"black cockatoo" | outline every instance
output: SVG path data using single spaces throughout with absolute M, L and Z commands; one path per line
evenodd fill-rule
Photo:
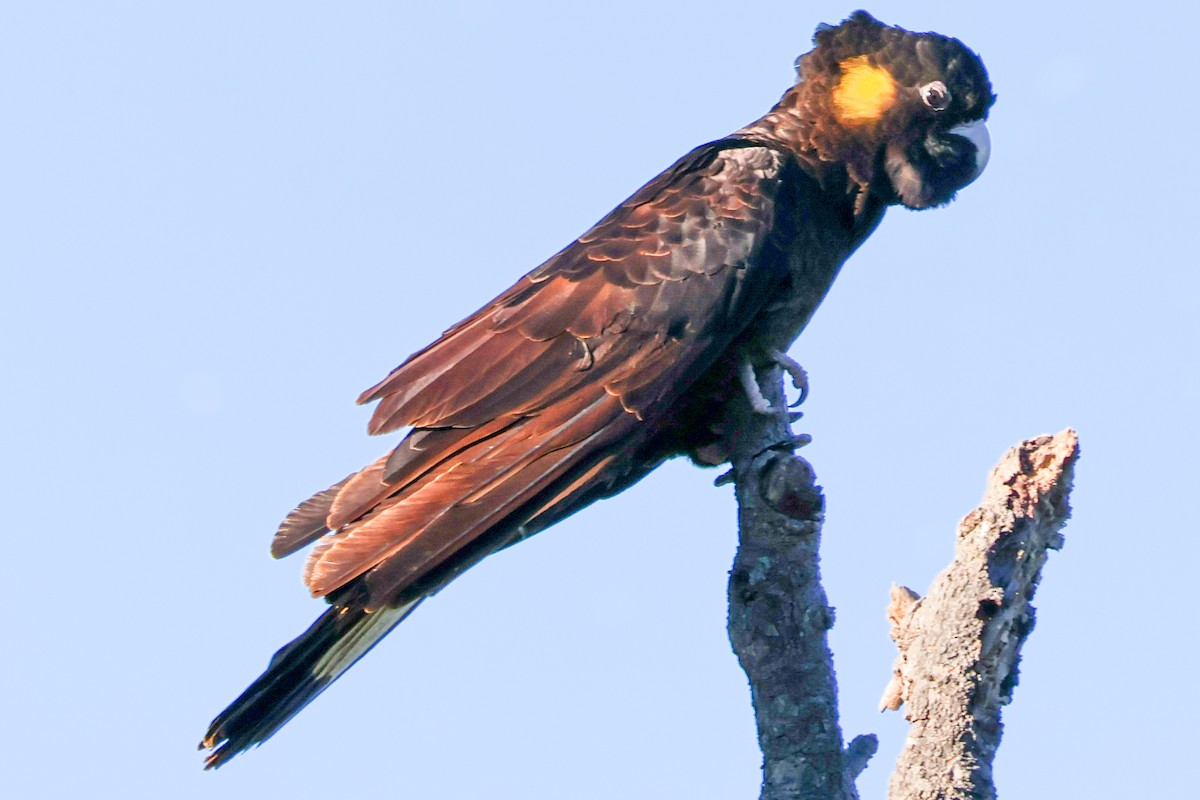
M 698 147 L 640 189 L 576 240 L 404 363 L 359 399 L 378 403 L 369 427 L 373 435 L 411 428 L 399 445 L 375 462 L 301 504 L 281 525 L 271 549 L 278 558 L 314 543 L 304 574 L 308 588 L 331 605 L 307 631 L 277 652 L 266 672 L 213 721 L 201 746 L 212 749 L 205 764 L 211 768 L 269 737 L 427 598 L 480 560 L 637 481 L 666 459 L 683 453 L 706 463 L 719 460 L 711 421 L 730 392 L 747 391 L 758 410 L 771 411 L 754 383 L 754 369 L 774 360 L 801 374 L 785 355 L 844 262 L 875 228 L 890 205 L 921 209 L 945 204 L 982 172 L 990 150 L 984 121 L 995 98 L 979 57 L 954 38 L 890 27 L 859 11 L 839 25 L 818 28 L 812 50 L 797 60 L 798 80 L 765 116 L 724 138 Z

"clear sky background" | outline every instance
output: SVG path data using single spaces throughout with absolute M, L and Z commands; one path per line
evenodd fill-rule
M 4 797 L 249 798 L 275 797 L 548 798 L 754 798 L 759 764 L 747 687 L 725 638 L 725 582 L 736 540 L 732 489 L 711 487 L 716 473 L 673 462 L 630 491 L 488 561 L 434 599 L 270 742 L 215 774 L 202 774 L 195 746 L 210 719 L 322 610 L 299 583 L 300 559 L 272 563 L 266 549 L 277 522 L 298 501 L 373 459 L 396 440 L 369 439 L 355 397 L 405 357 L 563 246 L 678 156 L 763 114 L 785 89 L 817 23 L 841 21 L 855 5 L 825 2 L 613 2 L 598 3 L 5 3 L 0 10 L 0 356 L 3 373 L 0 485 L 8 515 L 0 786 Z M 1194 736 L 1195 611 L 1198 359 L 1196 32 L 1200 14 L 1179 4 L 1098 5 L 1081 12 L 1050 3 L 877 2 L 867 7 L 885 22 L 955 35 L 983 55 L 1000 98 L 990 124 L 995 151 L 987 173 L 948 208 L 922 214 L 895 209 L 852 261 L 794 352 L 814 382 L 801 429 L 828 500 L 824 560 L 846 735 L 877 731 L 883 748 L 859 784 L 864 797 L 880 798 L 906 726 L 900 715 L 874 711 L 894 659 L 883 610 L 893 580 L 924 590 L 951 556 L 956 521 L 979 501 L 988 469 L 1017 440 L 1074 426 L 1083 444 L 1065 549 L 1049 562 L 995 774 L 1007 798 L 1181 796 Z

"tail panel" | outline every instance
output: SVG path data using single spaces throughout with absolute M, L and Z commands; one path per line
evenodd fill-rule
M 363 656 L 381 639 L 412 612 L 419 603 L 419 599 L 397 608 L 382 608 L 368 613 L 359 605 L 335 605 L 327 611 L 303 634 L 279 650 L 273 657 L 267 670 L 240 696 L 213 720 L 200 748 L 213 750 L 205 762 L 206 769 L 220 766 L 239 753 L 266 740 Z

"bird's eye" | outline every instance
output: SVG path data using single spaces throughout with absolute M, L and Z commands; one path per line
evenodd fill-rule
M 943 82 L 939 81 L 934 81 L 919 88 L 920 95 L 924 103 L 933 111 L 938 112 L 945 110 L 951 104 L 951 96 L 949 91 Z

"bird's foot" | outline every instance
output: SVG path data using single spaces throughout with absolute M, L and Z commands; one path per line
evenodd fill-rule
M 749 359 L 744 359 L 741 364 L 738 375 L 744 392 L 754 412 L 761 414 L 772 414 L 776 411 L 771 404 L 765 397 L 758 382 L 753 366 Z
M 767 354 L 778 365 L 791 377 L 794 388 L 798 389 L 800 393 L 795 402 L 789 404 L 789 408 L 795 408 L 804 402 L 809 392 L 809 384 L 807 372 L 798 362 L 785 353 L 778 350 L 770 349 Z

